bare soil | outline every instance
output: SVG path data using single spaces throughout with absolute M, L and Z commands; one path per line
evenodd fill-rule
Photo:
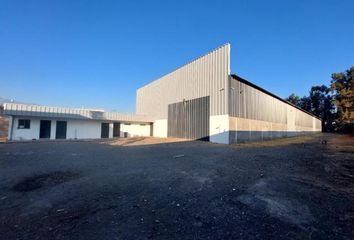
M 321 135 L 284 139 L 272 141 L 229 146 L 196 141 L 184 141 L 173 139 L 142 138 L 119 139 L 111 141 L 69 141 L 14 143 L 0 143 L 0 239 L 354 239 L 354 137 L 344 135 Z
M 2 142 L 6 141 L 8 135 L 9 121 L 7 117 L 1 116 L 0 117 L 0 142 Z

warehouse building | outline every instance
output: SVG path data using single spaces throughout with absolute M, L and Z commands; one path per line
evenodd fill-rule
M 234 143 L 247 141 L 271 139 L 278 137 L 295 136 L 301 134 L 307 134 L 321 131 L 321 121 L 313 115 L 295 106 L 259 87 L 231 73 L 230 68 L 230 45 L 226 44 L 137 90 L 137 104 L 136 109 L 138 114 L 155 116 L 153 135 L 161 137 L 177 137 L 195 139 L 204 139 L 219 143 Z
M 125 136 L 143 136 L 170 137 L 207 140 L 213 142 L 225 144 L 292 136 L 321 132 L 321 120 L 309 113 L 295 106 L 275 95 L 230 72 L 230 44 L 226 44 L 220 47 L 137 90 L 136 99 L 136 114 L 128 115 L 98 110 L 57 108 L 31 105 L 4 104 L 3 114 L 10 116 L 9 140 L 51 138 L 49 139 L 61 138 L 72 139 L 124 137 Z

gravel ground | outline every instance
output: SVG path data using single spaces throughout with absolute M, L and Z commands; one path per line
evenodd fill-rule
M 0 144 L 0 239 L 188 239 L 354 239 L 354 137 L 338 135 L 318 135 L 313 137 L 293 138 L 267 142 L 229 146 L 195 141 L 174 141 L 151 138 L 139 138 L 114 141 L 67 141 Z M 321 139 L 328 139 L 327 145 L 319 143 Z

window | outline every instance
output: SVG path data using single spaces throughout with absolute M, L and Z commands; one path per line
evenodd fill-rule
M 30 129 L 30 120 L 26 119 L 19 119 L 18 122 L 18 128 L 21 129 Z

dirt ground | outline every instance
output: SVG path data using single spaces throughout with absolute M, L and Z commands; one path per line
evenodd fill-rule
M 7 117 L 0 116 L 0 142 L 5 142 L 7 138 L 8 134 L 9 121 Z
M 354 239 L 354 137 L 340 135 L 317 135 L 312 137 L 293 138 L 267 142 L 228 146 L 196 141 L 180 141 L 151 138 L 139 138 L 110 141 L 63 141 L 53 142 L 7 143 L 0 144 L 0 239 L 188 239 Z M 327 144 L 320 144 L 323 139 L 327 139 Z

